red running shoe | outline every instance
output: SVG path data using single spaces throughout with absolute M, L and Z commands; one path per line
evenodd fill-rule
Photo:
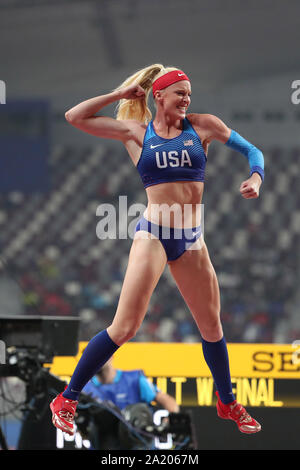
M 79 401 L 74 401 L 66 398 L 62 396 L 63 391 L 50 403 L 50 408 L 52 412 L 52 422 L 54 426 L 70 435 L 74 435 L 75 430 L 74 425 L 74 419 L 77 405 Z
M 258 433 L 261 429 L 261 425 L 254 419 L 248 414 L 244 407 L 235 400 L 231 403 L 226 405 L 221 402 L 218 392 L 215 392 L 218 398 L 217 405 L 217 413 L 220 418 L 226 419 L 230 419 L 235 421 L 240 431 L 247 434 Z

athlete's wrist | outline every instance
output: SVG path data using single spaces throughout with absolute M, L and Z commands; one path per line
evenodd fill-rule
M 250 179 L 251 178 L 260 185 L 264 180 L 264 171 L 263 169 L 259 167 L 254 167 L 256 168 L 252 168 L 251 173 Z
M 115 90 L 109 94 L 111 97 L 113 102 L 114 101 L 118 101 L 124 98 L 124 90 L 122 89 L 119 89 Z

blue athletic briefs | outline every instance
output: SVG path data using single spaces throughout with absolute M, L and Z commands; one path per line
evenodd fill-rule
M 142 216 L 139 220 L 134 231 L 144 231 L 148 232 L 155 237 L 160 240 L 165 250 L 168 261 L 173 261 L 180 257 L 186 250 L 190 249 L 193 244 L 200 238 L 202 231 L 201 226 L 190 228 L 175 228 L 158 225 L 149 221 Z

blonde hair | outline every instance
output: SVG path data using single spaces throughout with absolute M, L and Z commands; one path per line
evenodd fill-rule
M 152 85 L 155 80 L 168 72 L 179 69 L 175 67 L 165 67 L 161 64 L 154 64 L 137 71 L 116 88 L 115 91 L 135 83 L 141 86 L 145 92 L 145 97 L 142 99 L 129 100 L 125 99 L 121 99 L 118 104 L 116 110 L 116 120 L 134 119 L 147 124 L 152 118 L 152 113 L 148 106 L 148 100 L 150 93 L 152 90 Z

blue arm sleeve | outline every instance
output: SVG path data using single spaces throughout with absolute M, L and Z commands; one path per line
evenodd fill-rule
M 139 380 L 139 382 L 141 399 L 143 402 L 150 403 L 154 400 L 156 396 L 158 391 L 156 387 L 151 383 L 148 380 L 142 373 L 139 379 Z
M 264 157 L 261 151 L 254 146 L 236 132 L 236 131 L 232 130 L 229 139 L 225 145 L 239 152 L 245 156 L 248 160 L 250 168 L 250 176 L 256 172 L 261 176 L 262 182 L 264 179 Z

